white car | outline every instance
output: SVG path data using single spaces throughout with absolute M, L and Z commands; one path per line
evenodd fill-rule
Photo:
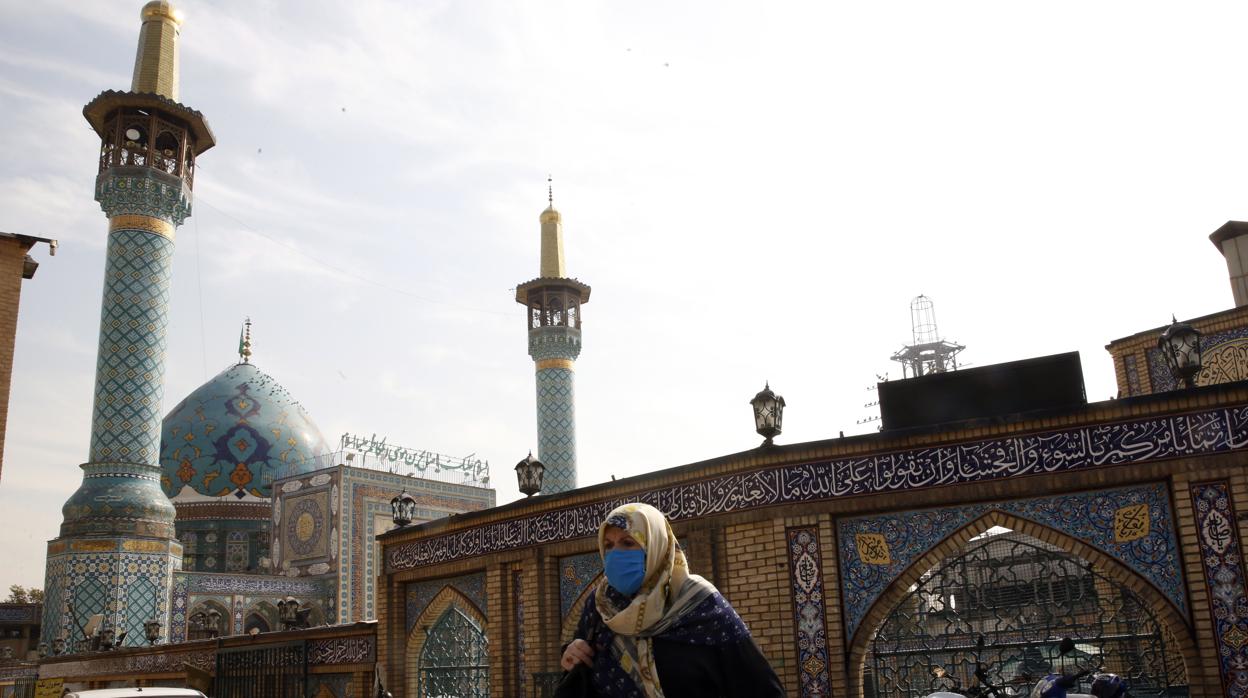
M 181 688 L 151 687 L 141 687 L 137 688 L 120 688 L 91 690 L 67 693 L 61 698 L 206 698 L 205 694 L 196 690 Z

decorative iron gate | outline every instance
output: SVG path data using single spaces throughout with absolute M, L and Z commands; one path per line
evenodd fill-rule
M 1012 695 L 1027 696 L 1026 674 L 1037 678 L 1051 671 L 1097 665 L 1129 679 L 1133 695 L 1186 695 L 1186 675 L 1181 656 L 1167 642 L 1163 625 L 1133 591 L 1096 572 L 1088 561 L 1018 532 L 987 533 L 973 540 L 956 556 L 945 560 L 921 577 L 885 620 L 873 637 L 865 665 L 864 696 L 917 698 L 949 686 L 947 679 L 935 679 L 938 668 L 972 686 L 975 662 L 983 662 L 996 683 L 1010 683 Z M 1076 651 L 1061 659 L 1057 655 L 1058 641 L 1065 636 L 1076 640 Z M 975 643 L 982 635 L 986 646 L 977 658 Z
M 419 663 L 418 698 L 488 698 L 489 690 L 487 639 L 479 627 L 459 610 L 452 607 L 443 614 L 429 631 L 421 651 Z
M 299 641 L 283 644 L 217 650 L 217 670 L 214 695 L 218 698 L 304 698 L 307 672 L 305 641 Z

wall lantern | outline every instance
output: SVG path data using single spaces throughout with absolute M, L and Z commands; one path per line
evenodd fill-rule
M 1170 371 L 1177 381 L 1181 380 L 1186 388 L 1195 388 L 1195 379 L 1201 370 L 1201 354 L 1200 333 L 1187 323 L 1178 322 L 1172 315 L 1172 324 L 1158 337 L 1158 346 Z
M 531 496 L 540 492 L 542 487 L 545 465 L 533 457 L 530 451 L 527 457 L 519 462 L 515 467 L 518 482 L 519 490 L 527 496 Z
M 396 527 L 403 527 L 410 524 L 415 518 L 417 504 L 414 498 L 404 491 L 391 500 L 392 515 L 392 519 Z
M 154 645 L 161 635 L 162 623 L 158 620 L 152 619 L 145 622 L 143 626 L 145 639 L 148 641 L 149 645 Z
M 218 637 L 220 633 L 220 623 L 222 615 L 216 608 L 209 608 L 206 615 L 208 626 L 209 637 L 214 638 Z
M 773 442 L 773 438 L 782 432 L 782 420 L 785 403 L 784 398 L 776 394 L 769 388 L 769 383 L 765 383 L 765 388 L 754 397 L 750 402 L 753 408 L 756 428 L 757 433 L 765 438 L 763 446 L 770 446 Z

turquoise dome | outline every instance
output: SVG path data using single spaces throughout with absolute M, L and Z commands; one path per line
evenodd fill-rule
M 316 458 L 330 451 L 324 438 L 303 407 L 277 381 L 250 363 L 240 363 L 222 372 L 195 390 L 163 419 L 160 452 L 162 490 L 173 501 L 201 501 L 229 496 L 231 501 L 254 501 L 271 498 L 271 484 L 275 479 L 310 472 L 322 466 Z

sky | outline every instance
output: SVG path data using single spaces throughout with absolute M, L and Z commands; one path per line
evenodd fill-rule
M 519 497 L 512 467 L 537 445 L 533 367 L 513 287 L 538 275 L 539 223 L 549 173 L 563 221 L 568 274 L 592 286 L 576 380 L 580 483 L 635 475 L 756 447 L 749 400 L 768 381 L 788 402 L 781 444 L 871 432 L 876 374 L 901 377 L 891 355 L 912 339 L 908 303 L 920 293 L 933 299 L 941 336 L 965 345 L 962 362 L 975 366 L 1079 350 L 1089 401 L 1113 399 L 1116 389 L 1106 342 L 1167 323 L 1232 306 L 1225 262 L 1206 236 L 1229 219 L 1248 220 L 1248 91 L 1240 46 L 1248 9 L 1243 3 L 1073 2 L 797 2 L 545 0 L 501 1 L 182 0 L 181 102 L 206 114 L 219 143 L 198 160 L 193 214 L 178 231 L 171 303 L 165 409 L 233 362 L 243 318 L 254 321 L 254 362 L 298 397 L 331 443 L 347 432 L 388 438 L 388 443 L 489 460 L 500 505 Z M 87 452 L 107 222 L 92 198 L 98 140 L 80 112 L 102 89 L 129 89 L 141 0 L 0 1 L 0 231 L 59 239 L 56 257 L 37 247 L 38 274 L 23 287 L 0 497 L 0 585 L 43 586 L 45 544 L 57 535 L 62 505 L 79 484 Z

